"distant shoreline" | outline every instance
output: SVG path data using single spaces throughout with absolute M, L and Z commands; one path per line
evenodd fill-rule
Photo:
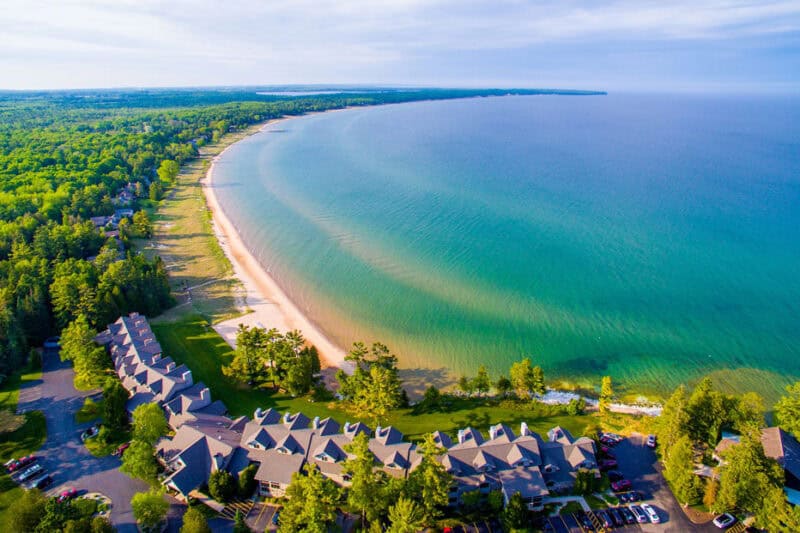
M 275 280 L 247 248 L 236 227 L 225 213 L 217 197 L 214 182 L 214 173 L 216 162 L 240 139 L 227 147 L 214 158 L 201 183 L 212 218 L 213 231 L 224 253 L 231 263 L 236 277 L 242 284 L 245 292 L 244 303 L 250 313 L 215 324 L 214 328 L 231 346 L 235 346 L 236 334 L 239 324 L 277 329 L 283 332 L 296 329 L 301 331 L 307 341 L 318 349 L 323 367 L 330 368 L 342 368 L 345 364 L 345 350 L 329 339 L 295 304 Z M 304 115 L 290 116 L 269 120 L 250 135 L 262 132 L 278 123 L 317 113 L 308 113 Z M 337 109 L 324 112 L 339 111 L 343 109 Z

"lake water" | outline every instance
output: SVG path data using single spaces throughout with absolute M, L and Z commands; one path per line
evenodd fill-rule
M 347 347 L 354 339 L 388 343 L 406 367 L 446 368 L 455 373 L 471 373 L 483 362 L 496 374 L 524 355 L 543 366 L 547 376 L 593 385 L 606 373 L 630 391 L 661 392 L 710 372 L 733 389 L 754 388 L 769 394 L 800 375 L 800 99 L 789 97 L 613 95 L 605 96 L 528 96 L 425 102 L 356 109 L 309 116 L 278 123 L 230 148 L 214 173 L 221 204 L 257 258 L 331 339 Z

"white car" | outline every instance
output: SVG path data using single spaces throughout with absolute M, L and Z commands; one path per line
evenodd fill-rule
M 660 523 L 660 517 L 655 509 L 651 505 L 647 504 L 642 504 L 641 507 L 646 514 L 650 521 L 655 524 Z
M 726 529 L 731 526 L 736 522 L 736 518 L 732 515 L 728 513 L 723 514 L 718 516 L 713 520 L 713 524 L 720 529 Z
M 655 448 L 656 446 L 656 436 L 652 434 L 648 436 L 646 441 L 646 445 L 651 448 Z

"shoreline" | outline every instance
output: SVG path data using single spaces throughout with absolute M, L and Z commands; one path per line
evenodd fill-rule
M 213 158 L 200 183 L 205 196 L 207 207 L 211 213 L 212 229 L 219 244 L 232 266 L 234 275 L 240 282 L 244 290 L 243 301 L 245 314 L 211 325 L 231 347 L 235 347 L 235 337 L 239 324 L 277 329 L 282 332 L 296 329 L 301 331 L 307 342 L 317 348 L 323 368 L 344 368 L 346 351 L 333 342 L 300 310 L 279 285 L 247 248 L 235 226 L 225 213 L 216 195 L 213 177 L 216 163 L 236 142 L 251 137 L 247 136 L 231 144 Z M 285 121 L 313 114 L 309 113 L 304 115 L 290 116 L 268 120 L 251 135 L 263 132 L 266 128 Z

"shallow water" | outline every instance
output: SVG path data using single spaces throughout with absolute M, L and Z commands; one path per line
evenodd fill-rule
M 381 340 L 398 353 L 404 366 L 446 367 L 457 373 L 472 372 L 481 362 L 497 373 L 525 354 L 544 367 L 548 375 L 591 384 L 605 373 L 632 390 L 660 392 L 707 372 L 734 369 L 725 374 L 734 388 L 752 388 L 765 378 L 783 383 L 800 373 L 800 98 L 611 95 L 587 97 L 531 96 L 424 102 L 350 110 L 298 118 L 278 124 L 229 148 L 214 171 L 220 202 L 251 250 L 299 305 L 332 339 L 347 347 L 353 340 Z

